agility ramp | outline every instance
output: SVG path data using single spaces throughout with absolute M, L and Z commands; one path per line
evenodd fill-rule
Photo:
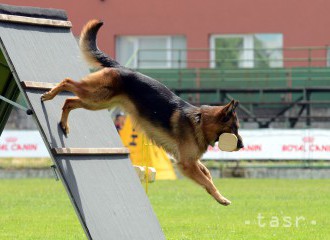
M 67 77 L 78 80 L 89 73 L 88 67 L 81 58 L 77 43 L 70 30 L 71 24 L 67 19 L 66 13 L 61 10 L 56 10 L 10 6 L 0 4 L 0 45 L 2 54 L 0 66 L 1 74 L 0 94 L 7 96 L 0 99 L 2 125 L 9 115 L 11 104 L 17 97 L 19 92 L 24 95 L 29 108 L 27 112 L 32 114 L 56 167 L 58 173 L 75 209 L 86 235 L 90 239 L 109 239 L 124 240 L 128 239 L 153 240 L 165 239 L 159 224 L 130 161 L 127 149 L 123 147 L 122 143 L 113 124 L 106 110 L 93 112 L 80 109 L 73 111 L 70 115 L 70 134 L 66 137 L 59 126 L 59 120 L 61 116 L 61 109 L 66 98 L 72 94 L 65 92 L 61 93 L 54 100 L 43 103 L 39 100 L 42 94 L 56 83 Z

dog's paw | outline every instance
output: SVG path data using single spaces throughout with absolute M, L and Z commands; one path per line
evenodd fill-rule
M 222 205 L 227 206 L 231 204 L 231 201 L 223 197 L 219 199 L 216 200 Z
M 41 101 L 45 101 L 50 100 L 54 98 L 51 93 L 50 95 L 50 93 L 51 92 L 48 92 L 44 93 L 41 97 Z
M 60 126 L 63 131 L 64 134 L 67 135 L 69 134 L 69 128 L 68 124 L 63 124 L 65 123 L 60 122 Z

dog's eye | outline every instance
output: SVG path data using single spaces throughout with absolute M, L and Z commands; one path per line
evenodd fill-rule
M 231 116 L 229 115 L 225 115 L 227 116 L 223 117 L 222 122 L 226 123 L 227 122 L 231 119 Z

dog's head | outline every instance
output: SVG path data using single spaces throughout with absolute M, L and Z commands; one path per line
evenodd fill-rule
M 230 133 L 235 134 L 238 140 L 237 147 L 236 151 L 244 147 L 242 139 L 238 132 L 239 127 L 239 123 L 235 109 L 236 109 L 239 103 L 238 101 L 233 100 L 225 106 L 201 106 L 199 116 L 196 118 L 199 118 L 200 122 L 207 144 L 212 145 L 218 140 L 220 135 L 224 133 Z

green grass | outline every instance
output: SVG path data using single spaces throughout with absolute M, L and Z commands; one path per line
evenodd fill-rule
M 228 207 L 220 206 L 204 192 L 204 190 L 187 180 L 167 181 L 160 181 L 149 185 L 149 197 L 168 240 L 199 240 L 226 239 L 230 240 L 243 239 L 275 239 L 319 240 L 330 239 L 330 217 L 330 180 L 281 180 L 225 179 L 215 180 L 216 185 L 220 188 L 224 195 L 232 200 L 233 204 Z M 84 234 L 61 184 L 51 179 L 42 180 L 37 179 L 29 180 L 0 180 L 0 240 L 13 239 L 34 239 L 64 239 L 85 239 Z M 257 217 L 259 213 L 262 218 L 260 224 L 265 225 L 264 227 L 259 226 Z M 298 218 L 298 226 L 296 226 L 296 218 Z M 249 220 L 251 224 L 246 224 Z

